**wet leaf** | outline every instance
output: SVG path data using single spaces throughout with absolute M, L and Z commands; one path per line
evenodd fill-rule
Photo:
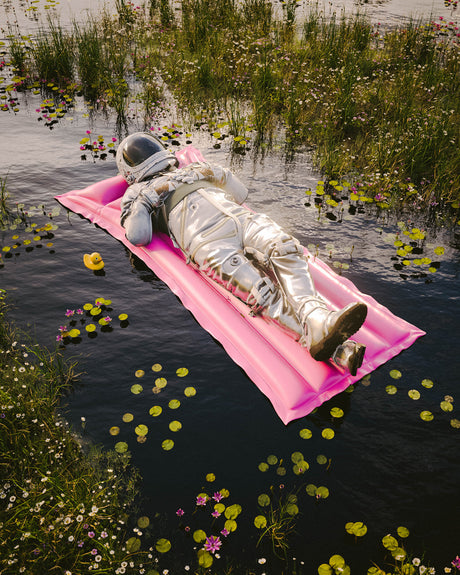
M 155 545 L 156 550 L 161 553 L 165 553 L 169 551 L 171 548 L 171 544 L 169 540 L 165 538 L 158 539 Z
M 89 324 L 85 326 L 85 330 L 90 333 L 94 332 L 97 329 L 95 324 Z
M 330 411 L 331 416 L 335 418 L 339 418 L 343 417 L 344 413 L 344 412 L 341 408 L 335 407 L 333 407 Z
M 421 419 L 425 421 L 432 421 L 434 417 L 432 413 L 430 411 L 426 410 L 425 410 L 420 413 L 420 415 Z
M 399 526 L 397 529 L 397 532 L 400 537 L 405 538 L 409 536 L 410 532 L 408 528 L 403 526 Z
M 453 407 L 452 403 L 444 400 L 440 404 L 441 409 L 446 412 L 451 412 L 453 409 Z
M 180 401 L 176 399 L 172 399 L 168 404 L 169 408 L 172 409 L 176 409 L 180 407 Z
M 322 432 L 322 437 L 325 439 L 330 440 L 334 438 L 335 434 L 335 432 L 330 428 L 324 428 Z
M 322 465 L 326 464 L 328 460 L 326 456 L 321 454 L 317 456 L 316 460 L 318 464 Z
M 209 482 L 214 482 L 216 478 L 215 474 L 213 473 L 208 473 L 206 476 L 206 481 Z
M 423 384 L 421 385 L 428 389 L 432 388 L 434 384 L 432 380 L 428 379 L 423 379 L 421 383 Z
M 259 495 L 258 499 L 258 503 L 261 507 L 265 507 L 269 505 L 271 500 L 268 494 L 262 493 L 264 494 Z
M 236 521 L 232 519 L 228 519 L 227 521 L 226 519 L 224 526 L 227 530 L 227 531 L 232 532 L 236 531 L 237 527 L 237 523 Z
M 297 452 L 293 452 L 291 456 L 291 461 L 294 463 L 298 463 L 298 462 L 303 460 L 304 459 L 304 455 L 300 452 L 296 451 Z
M 179 431 L 182 427 L 182 425 L 179 421 L 175 420 L 169 423 L 169 429 L 174 432 L 175 432 Z
M 196 543 L 200 543 L 206 540 L 207 536 L 205 531 L 201 529 L 196 529 L 193 534 L 193 538 Z
M 162 442 L 162 448 L 166 451 L 167 451 L 171 450 L 174 446 L 174 441 L 170 439 L 167 439 Z
M 187 368 L 183 367 L 182 368 L 178 368 L 176 371 L 176 375 L 179 377 L 185 377 L 189 372 Z
M 388 395 L 393 395 L 397 393 L 397 387 L 391 384 L 389 385 L 387 385 L 385 389 Z
M 267 519 L 262 515 L 257 515 L 254 520 L 254 524 L 256 528 L 261 529 L 265 528 L 267 524 Z
M 151 368 L 153 372 L 158 372 L 162 370 L 162 365 L 158 363 L 154 363 Z
M 454 419 L 451 420 L 450 423 L 451 426 L 456 429 L 460 429 L 460 420 L 454 418 Z
M 261 472 L 265 472 L 269 469 L 269 465 L 267 463 L 263 462 L 261 462 L 258 467 L 258 468 Z
M 137 524 L 139 528 L 144 529 L 148 527 L 150 523 L 150 519 L 147 516 L 143 516 L 138 519 Z
M 269 455 L 267 458 L 267 463 L 270 465 L 276 465 L 278 462 L 278 457 L 275 455 Z
M 160 389 L 161 389 L 165 388 L 167 384 L 167 380 L 166 379 L 162 377 L 163 378 L 157 378 L 155 381 L 155 386 Z
M 397 548 L 398 548 L 398 542 L 394 537 L 389 534 L 382 538 L 382 543 L 385 548 L 391 551 L 392 551 Z
M 115 436 L 119 434 L 120 432 L 120 428 L 117 426 L 112 426 L 109 431 L 110 435 Z
M 133 414 L 129 413 L 125 413 L 122 417 L 122 420 L 127 423 L 133 421 L 134 417 Z
M 192 397 L 196 395 L 196 393 L 197 393 L 195 388 L 191 386 L 187 387 L 186 387 L 184 391 L 184 395 L 187 397 Z
M 309 439 L 312 437 L 312 433 L 310 429 L 304 428 L 303 430 L 302 428 L 299 432 L 300 437 L 304 439 Z
M 143 387 L 139 384 L 135 384 L 131 386 L 131 392 L 134 394 L 139 394 L 143 391 Z
M 162 412 L 162 407 L 157 405 L 150 407 L 149 413 L 152 417 L 156 417 L 160 415 Z
M 128 319 L 128 314 L 124 313 L 122 313 L 118 315 L 118 319 L 121 321 L 124 321 Z
M 316 496 L 317 486 L 313 484 L 308 484 L 306 487 L 306 491 L 308 495 L 312 496 Z
M 389 375 L 394 379 L 399 379 L 402 377 L 402 373 L 398 370 L 394 369 L 390 371 Z
M 418 400 L 420 397 L 421 396 L 419 391 L 415 389 L 410 389 L 408 393 L 409 397 L 414 400 Z
M 144 377 L 145 373 L 145 371 L 141 369 L 137 370 L 136 369 L 135 376 L 138 378 L 140 378 Z
M 148 431 L 148 427 L 146 425 L 142 424 L 141 424 L 137 426 L 136 425 L 135 431 L 136 435 L 140 436 L 144 436 L 147 435 Z
M 115 444 L 115 450 L 119 453 L 125 453 L 128 449 L 128 444 L 125 442 L 119 442 Z
M 129 553 L 135 553 L 140 549 L 141 545 L 141 540 L 136 537 L 132 537 L 127 540 L 126 544 L 126 548 Z
M 207 569 L 212 566 L 213 562 L 213 558 L 211 554 L 207 551 L 204 549 L 199 549 L 197 552 L 198 564 L 205 569 Z

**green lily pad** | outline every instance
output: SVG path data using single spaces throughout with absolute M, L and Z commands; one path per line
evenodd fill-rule
M 304 460 L 304 456 L 301 452 L 295 451 L 297 452 L 293 452 L 291 456 L 291 461 L 294 463 Z
M 418 400 L 421 396 L 420 392 L 419 391 L 415 389 L 411 389 L 408 393 L 409 397 L 414 400 Z
M 367 527 L 363 522 L 357 521 L 359 522 L 350 522 L 345 525 L 346 532 L 357 537 L 361 537 L 365 535 L 367 532 Z
M 306 428 L 302 429 L 299 432 L 300 437 L 304 439 L 309 439 L 312 437 L 312 433 L 310 429 Z
M 148 427 L 146 426 L 147 425 L 141 424 L 137 426 L 136 425 L 135 431 L 136 435 L 141 436 L 146 436 L 148 432 Z
M 256 528 L 261 529 L 265 528 L 267 524 L 267 520 L 265 516 L 261 515 L 257 515 L 254 520 L 254 524 Z
M 432 380 L 428 379 L 423 379 L 421 383 L 423 384 L 421 385 L 428 389 L 432 388 L 434 384 Z
M 330 493 L 328 488 L 324 486 L 321 486 L 317 488 L 316 493 L 315 495 L 320 499 L 325 499 L 329 496 L 329 492 Z
M 322 430 L 322 437 L 325 439 L 330 440 L 334 438 L 335 434 L 335 432 L 330 428 L 326 428 Z
M 398 542 L 394 537 L 389 534 L 384 537 L 383 536 L 382 542 L 383 546 L 390 551 L 392 551 L 397 548 L 398 548 Z
M 162 378 L 164 377 L 160 378 L 157 378 L 155 381 L 155 386 L 160 389 L 166 388 L 167 382 L 166 378 Z
M 153 372 L 158 372 L 162 370 L 162 365 L 158 363 L 154 364 L 153 364 L 151 368 Z
M 169 429 L 174 432 L 175 432 L 179 431 L 182 427 L 182 424 L 178 421 L 174 420 L 169 423 Z
M 80 335 L 80 331 L 78 329 L 74 328 L 69 331 L 68 334 L 70 337 L 75 338 L 79 336 Z
M 229 520 L 226 520 L 224 526 L 225 528 L 228 532 L 232 532 L 236 531 L 237 527 L 237 523 L 236 521 L 232 519 L 227 519 Z
M 206 481 L 209 482 L 214 482 L 216 479 L 216 477 L 214 473 L 208 473 L 206 476 Z
M 333 407 L 330 411 L 331 416 L 335 418 L 340 418 L 344 416 L 344 412 L 341 408 L 335 407 Z
M 262 493 L 264 494 L 259 495 L 258 499 L 258 503 L 261 507 L 265 507 L 269 505 L 271 500 L 268 494 Z
M 385 390 L 389 395 L 393 395 L 397 393 L 397 387 L 394 385 L 391 384 L 386 386 Z
M 193 538 L 196 543 L 200 543 L 206 540 L 207 536 L 205 531 L 201 529 L 196 529 L 193 534 Z
M 170 439 L 167 439 L 162 442 L 162 446 L 163 450 L 167 451 L 171 450 L 174 446 L 174 441 Z
M 286 511 L 289 515 L 294 516 L 298 514 L 299 513 L 299 509 L 297 505 L 295 503 L 291 503 L 286 506 Z
M 278 462 L 278 457 L 275 455 L 269 455 L 267 458 L 267 463 L 270 465 L 276 465 Z
M 115 436 L 119 434 L 120 432 L 120 428 L 117 426 L 112 426 L 109 431 L 110 435 Z
M 147 516 L 143 516 L 138 519 L 137 524 L 139 528 L 144 529 L 148 527 L 150 523 L 150 519 Z
M 421 419 L 425 421 L 432 421 L 434 417 L 432 413 L 430 411 L 426 410 L 425 410 L 420 413 L 420 415 Z
M 313 484 L 308 484 L 306 487 L 306 491 L 308 495 L 312 496 L 316 496 L 317 486 Z
M 133 414 L 129 413 L 125 413 L 122 417 L 122 420 L 127 423 L 133 421 L 134 417 Z
M 128 319 L 128 314 L 124 313 L 118 315 L 118 319 L 121 321 L 124 321 Z
M 322 465 L 326 464 L 328 460 L 326 456 L 321 454 L 317 456 L 316 460 L 318 464 Z
M 309 465 L 307 461 L 303 460 L 299 460 L 293 467 L 293 470 L 296 475 L 299 475 L 304 473 L 309 469 Z
M 447 401 L 442 401 L 440 404 L 441 409 L 446 412 L 450 412 L 453 411 L 453 406 L 451 402 Z
M 333 573 L 332 567 L 330 565 L 326 564 L 321 564 L 318 568 L 318 575 L 332 575 Z
M 139 384 L 135 384 L 131 386 L 131 392 L 134 394 L 139 394 L 143 391 L 143 387 Z
M 259 470 L 263 472 L 265 472 L 269 469 L 269 465 L 265 462 L 261 462 L 258 467 Z
M 402 373 L 398 370 L 394 369 L 390 371 L 389 375 L 394 379 L 399 379 L 402 377 Z
M 241 505 L 237 504 L 233 504 L 226 508 L 225 513 L 225 517 L 228 519 L 236 519 L 237 516 L 241 513 L 242 509 Z
M 132 537 L 127 540 L 126 544 L 126 548 L 129 553 L 135 553 L 140 550 L 141 544 L 141 540 L 136 537 Z
M 185 377 L 187 374 L 188 376 L 189 371 L 187 368 L 183 367 L 182 368 L 178 368 L 176 371 L 176 375 L 179 377 Z
M 213 562 L 213 558 L 211 554 L 207 551 L 204 549 L 199 549 L 197 552 L 198 563 L 202 568 L 207 569 L 212 566 Z
M 157 405 L 150 407 L 149 413 L 152 417 L 156 417 L 160 415 L 162 412 L 162 407 Z
M 169 408 L 172 409 L 176 409 L 180 407 L 180 401 L 176 399 L 172 399 L 168 404 Z
M 399 536 L 403 538 L 407 538 L 409 536 L 410 532 L 408 528 L 403 526 L 399 526 L 397 529 L 397 532 Z
M 162 538 L 158 540 L 157 541 L 155 545 L 156 550 L 161 553 L 165 553 L 169 551 L 172 547 L 170 542 L 167 538 Z
M 282 466 L 278 466 L 280 467 L 277 467 L 276 472 L 277 475 L 282 476 L 286 475 L 286 468 Z
M 197 393 L 195 388 L 191 386 L 187 387 L 186 387 L 184 391 L 184 395 L 187 397 L 192 397 L 196 395 L 196 393 Z
M 125 453 L 128 449 L 128 444 L 125 442 L 119 442 L 115 444 L 115 451 L 117 451 L 119 453 Z
M 144 377 L 145 373 L 145 371 L 141 369 L 137 370 L 136 369 L 135 376 L 135 377 L 140 378 Z

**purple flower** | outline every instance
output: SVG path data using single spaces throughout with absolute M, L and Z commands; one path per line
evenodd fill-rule
M 184 513 L 183 509 L 179 508 L 176 512 L 176 515 L 180 517 L 184 515 Z
M 109 322 L 113 319 L 109 316 L 107 316 L 103 318 L 105 320 L 103 321 Z
M 223 528 L 220 533 L 225 537 L 227 537 L 228 536 L 230 532 L 225 528 Z
M 103 538 L 107 538 L 108 537 L 108 533 L 106 531 L 102 531 L 101 533 L 101 537 Z
M 216 518 L 220 516 L 222 514 L 219 511 L 215 510 L 212 514 L 212 516 Z
M 455 569 L 460 569 L 460 557 L 457 555 L 455 560 L 453 561 L 452 562 L 453 567 L 457 568 Z
M 196 503 L 197 506 L 202 506 L 206 505 L 206 501 L 207 501 L 206 497 L 201 496 L 197 496 Z
M 98 554 L 98 550 L 94 548 L 94 549 L 91 550 L 91 554 L 93 555 L 97 555 Z
M 79 316 L 80 315 L 84 314 L 84 310 L 80 308 L 76 310 L 76 312 Z
M 213 499 L 217 502 L 219 502 L 223 497 L 221 493 L 219 492 L 215 492 L 213 496 Z
M 87 535 L 88 535 L 89 538 L 93 538 L 95 537 L 95 533 L 93 531 L 89 531 Z
M 65 315 L 67 316 L 65 317 L 70 317 L 74 315 L 74 310 L 67 309 Z
M 63 340 L 63 336 L 59 334 L 59 335 L 56 336 L 56 341 L 58 341 L 58 342 Z
M 67 326 L 60 326 L 59 329 L 60 332 L 66 332 L 67 330 Z
M 219 537 L 217 537 L 211 536 L 207 538 L 204 546 L 206 550 L 212 552 L 210 553 L 214 553 L 219 550 L 222 544 Z
M 83 547 L 84 543 L 83 541 L 79 541 L 77 545 L 79 548 Z

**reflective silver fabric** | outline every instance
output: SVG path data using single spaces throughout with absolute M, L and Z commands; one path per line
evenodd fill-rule
M 171 211 L 169 225 L 172 236 L 179 247 L 199 269 L 263 315 L 301 336 L 305 334 L 299 319 L 299 311 L 307 304 L 325 307 L 325 303 L 318 297 L 309 272 L 307 260 L 297 240 L 284 231 L 266 215 L 252 212 L 244 207 L 227 200 L 224 193 L 216 188 L 193 192 Z

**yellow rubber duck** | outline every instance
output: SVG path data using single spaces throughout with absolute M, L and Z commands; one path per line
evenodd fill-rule
M 104 261 L 102 260 L 101 256 L 98 252 L 94 252 L 91 254 L 84 254 L 83 260 L 86 267 L 92 270 L 101 270 L 104 266 Z

